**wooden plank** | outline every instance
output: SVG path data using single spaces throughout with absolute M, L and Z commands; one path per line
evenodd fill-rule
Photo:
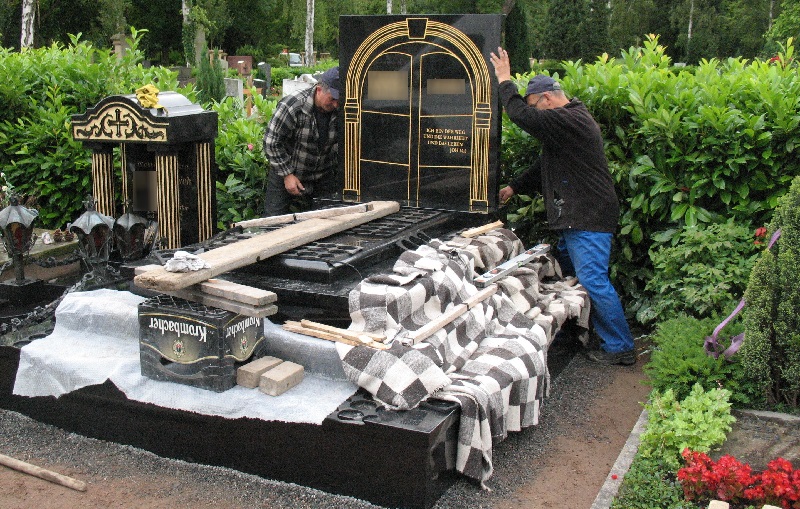
M 165 292 L 178 290 L 209 279 L 225 272 L 254 263 L 294 248 L 398 211 L 400 205 L 396 202 L 372 202 L 373 211 L 349 214 L 328 218 L 314 218 L 298 223 L 294 223 L 273 231 L 202 253 L 198 256 L 207 262 L 211 267 L 196 271 L 177 273 L 168 272 L 162 268 L 149 271 L 134 278 L 134 283 L 143 288 Z
M 376 341 L 365 341 L 361 339 L 351 339 L 332 332 L 304 327 L 301 322 L 291 321 L 287 321 L 282 326 L 285 330 L 330 341 L 338 342 L 354 346 L 366 346 L 372 348 L 383 350 L 391 348 L 390 346 Z
M 492 223 L 470 229 L 465 231 L 461 233 L 461 237 L 470 238 L 483 234 L 487 232 L 503 226 L 505 224 L 499 220 Z
M 211 279 L 197 285 L 201 291 L 208 294 L 255 306 L 261 306 L 276 302 L 278 296 L 273 292 L 219 279 Z
M 472 296 L 462 303 L 447 310 L 440 316 L 408 335 L 412 340 L 414 344 L 416 344 L 432 335 L 447 325 L 482 301 L 492 296 L 498 289 L 497 285 L 492 285 L 483 289 Z
M 214 307 L 246 316 L 258 318 L 262 318 L 276 314 L 278 310 L 277 306 L 271 305 L 255 306 L 207 294 L 191 287 L 174 291 L 164 292 L 163 293 L 205 305 Z
M 233 226 L 239 226 L 243 228 L 266 226 L 271 226 L 290 223 L 297 221 L 302 221 L 313 218 L 318 218 L 333 217 L 346 214 L 366 212 L 372 210 L 373 205 L 371 203 L 326 209 L 315 210 L 299 213 L 286 214 L 282 215 L 259 218 L 233 223 Z
M 315 329 L 340 335 L 340 336 L 357 341 L 361 341 L 362 338 L 383 343 L 386 339 L 386 336 L 367 332 L 354 331 L 347 329 L 343 329 L 324 324 L 303 319 L 300 322 L 301 326 L 306 328 Z
M 6 455 L 0 454 L 0 464 L 18 471 L 70 488 L 79 491 L 85 492 L 87 488 L 84 482 L 43 468 L 17 459 Z
M 210 280 L 187 287 L 207 294 L 254 306 L 261 306 L 276 302 L 278 296 L 273 292 L 219 279 L 208 279 Z M 136 275 L 143 274 L 151 270 L 162 268 L 160 265 L 147 265 L 138 267 L 134 270 Z

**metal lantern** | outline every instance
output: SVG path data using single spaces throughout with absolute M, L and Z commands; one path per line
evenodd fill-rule
M 146 253 L 146 234 L 148 226 L 148 221 L 142 217 L 127 211 L 126 213 L 119 217 L 115 222 L 113 226 L 113 233 L 115 242 L 123 261 L 128 261 L 142 258 Z
M 70 226 L 69 231 L 77 234 L 79 247 L 83 256 L 90 265 L 108 262 L 110 249 L 113 238 L 112 233 L 114 218 L 99 213 L 95 210 L 96 201 L 90 197 L 84 204 L 87 210 Z
M 34 226 L 38 219 L 38 211 L 27 208 L 19 204 L 18 196 L 11 196 L 9 205 L 0 212 L 0 230 L 2 231 L 3 243 L 8 254 L 11 259 L 15 269 L 16 280 L 19 284 L 25 280 L 24 271 L 24 258 L 35 243 Z

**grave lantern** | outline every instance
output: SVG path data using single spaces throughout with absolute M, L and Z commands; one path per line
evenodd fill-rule
M 89 265 L 102 264 L 107 263 L 109 256 L 109 252 L 113 238 L 112 229 L 114 222 L 113 218 L 101 214 L 95 210 L 95 200 L 90 197 L 84 204 L 87 210 L 70 226 L 69 230 L 77 235 L 79 248 L 83 257 Z
M 114 222 L 113 229 L 114 240 L 123 261 L 137 260 L 143 257 L 146 253 L 146 234 L 148 227 L 148 221 L 142 217 L 127 211 Z
M 2 233 L 4 246 L 15 268 L 15 280 L 18 285 L 25 281 L 24 270 L 24 258 L 35 242 L 34 231 L 34 226 L 38 219 L 38 211 L 27 208 L 19 204 L 18 197 L 11 195 L 9 206 L 0 211 L 0 229 Z

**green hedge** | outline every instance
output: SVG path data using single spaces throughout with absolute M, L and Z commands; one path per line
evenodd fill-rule
M 85 111 L 105 97 L 114 94 L 131 94 L 140 86 L 151 83 L 163 90 L 177 90 L 177 73 L 161 67 L 143 68 L 143 54 L 137 49 L 142 33 L 134 31 L 129 52 L 120 60 L 109 50 L 97 48 L 75 36 L 67 48 L 56 44 L 49 47 L 16 52 L 0 47 L 0 105 L 0 167 L 8 180 L 25 202 L 39 210 L 42 225 L 47 228 L 62 228 L 83 212 L 82 202 L 91 191 L 91 153 L 71 138 L 71 116 Z M 190 88 L 179 91 L 194 100 L 194 91 Z
M 639 48 L 632 48 L 614 59 L 605 54 L 592 64 L 564 62 L 564 76 L 559 76 L 566 91 L 584 101 L 603 129 L 611 170 L 616 180 L 623 207 L 612 270 L 629 312 L 644 317 L 662 289 L 644 289 L 653 272 L 649 254 L 652 239 L 671 230 L 673 244 L 683 228 L 732 220 L 752 231 L 768 223 L 780 196 L 786 192 L 793 176 L 800 174 L 800 159 L 794 149 L 800 145 L 800 78 L 793 60 L 791 40 L 777 63 L 736 59 L 704 61 L 694 68 L 675 68 L 653 35 Z M 503 129 L 504 141 L 511 138 L 515 152 L 536 151 L 535 143 L 529 140 L 526 150 L 506 118 Z M 528 74 L 516 76 L 521 90 L 529 78 Z M 524 168 L 506 166 L 507 177 Z M 731 307 L 741 297 L 732 294 Z

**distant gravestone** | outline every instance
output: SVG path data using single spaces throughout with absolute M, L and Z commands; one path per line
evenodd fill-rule
M 231 78 L 226 78 L 224 79 L 226 91 L 226 96 L 236 98 L 243 101 L 243 82 L 241 79 Z

